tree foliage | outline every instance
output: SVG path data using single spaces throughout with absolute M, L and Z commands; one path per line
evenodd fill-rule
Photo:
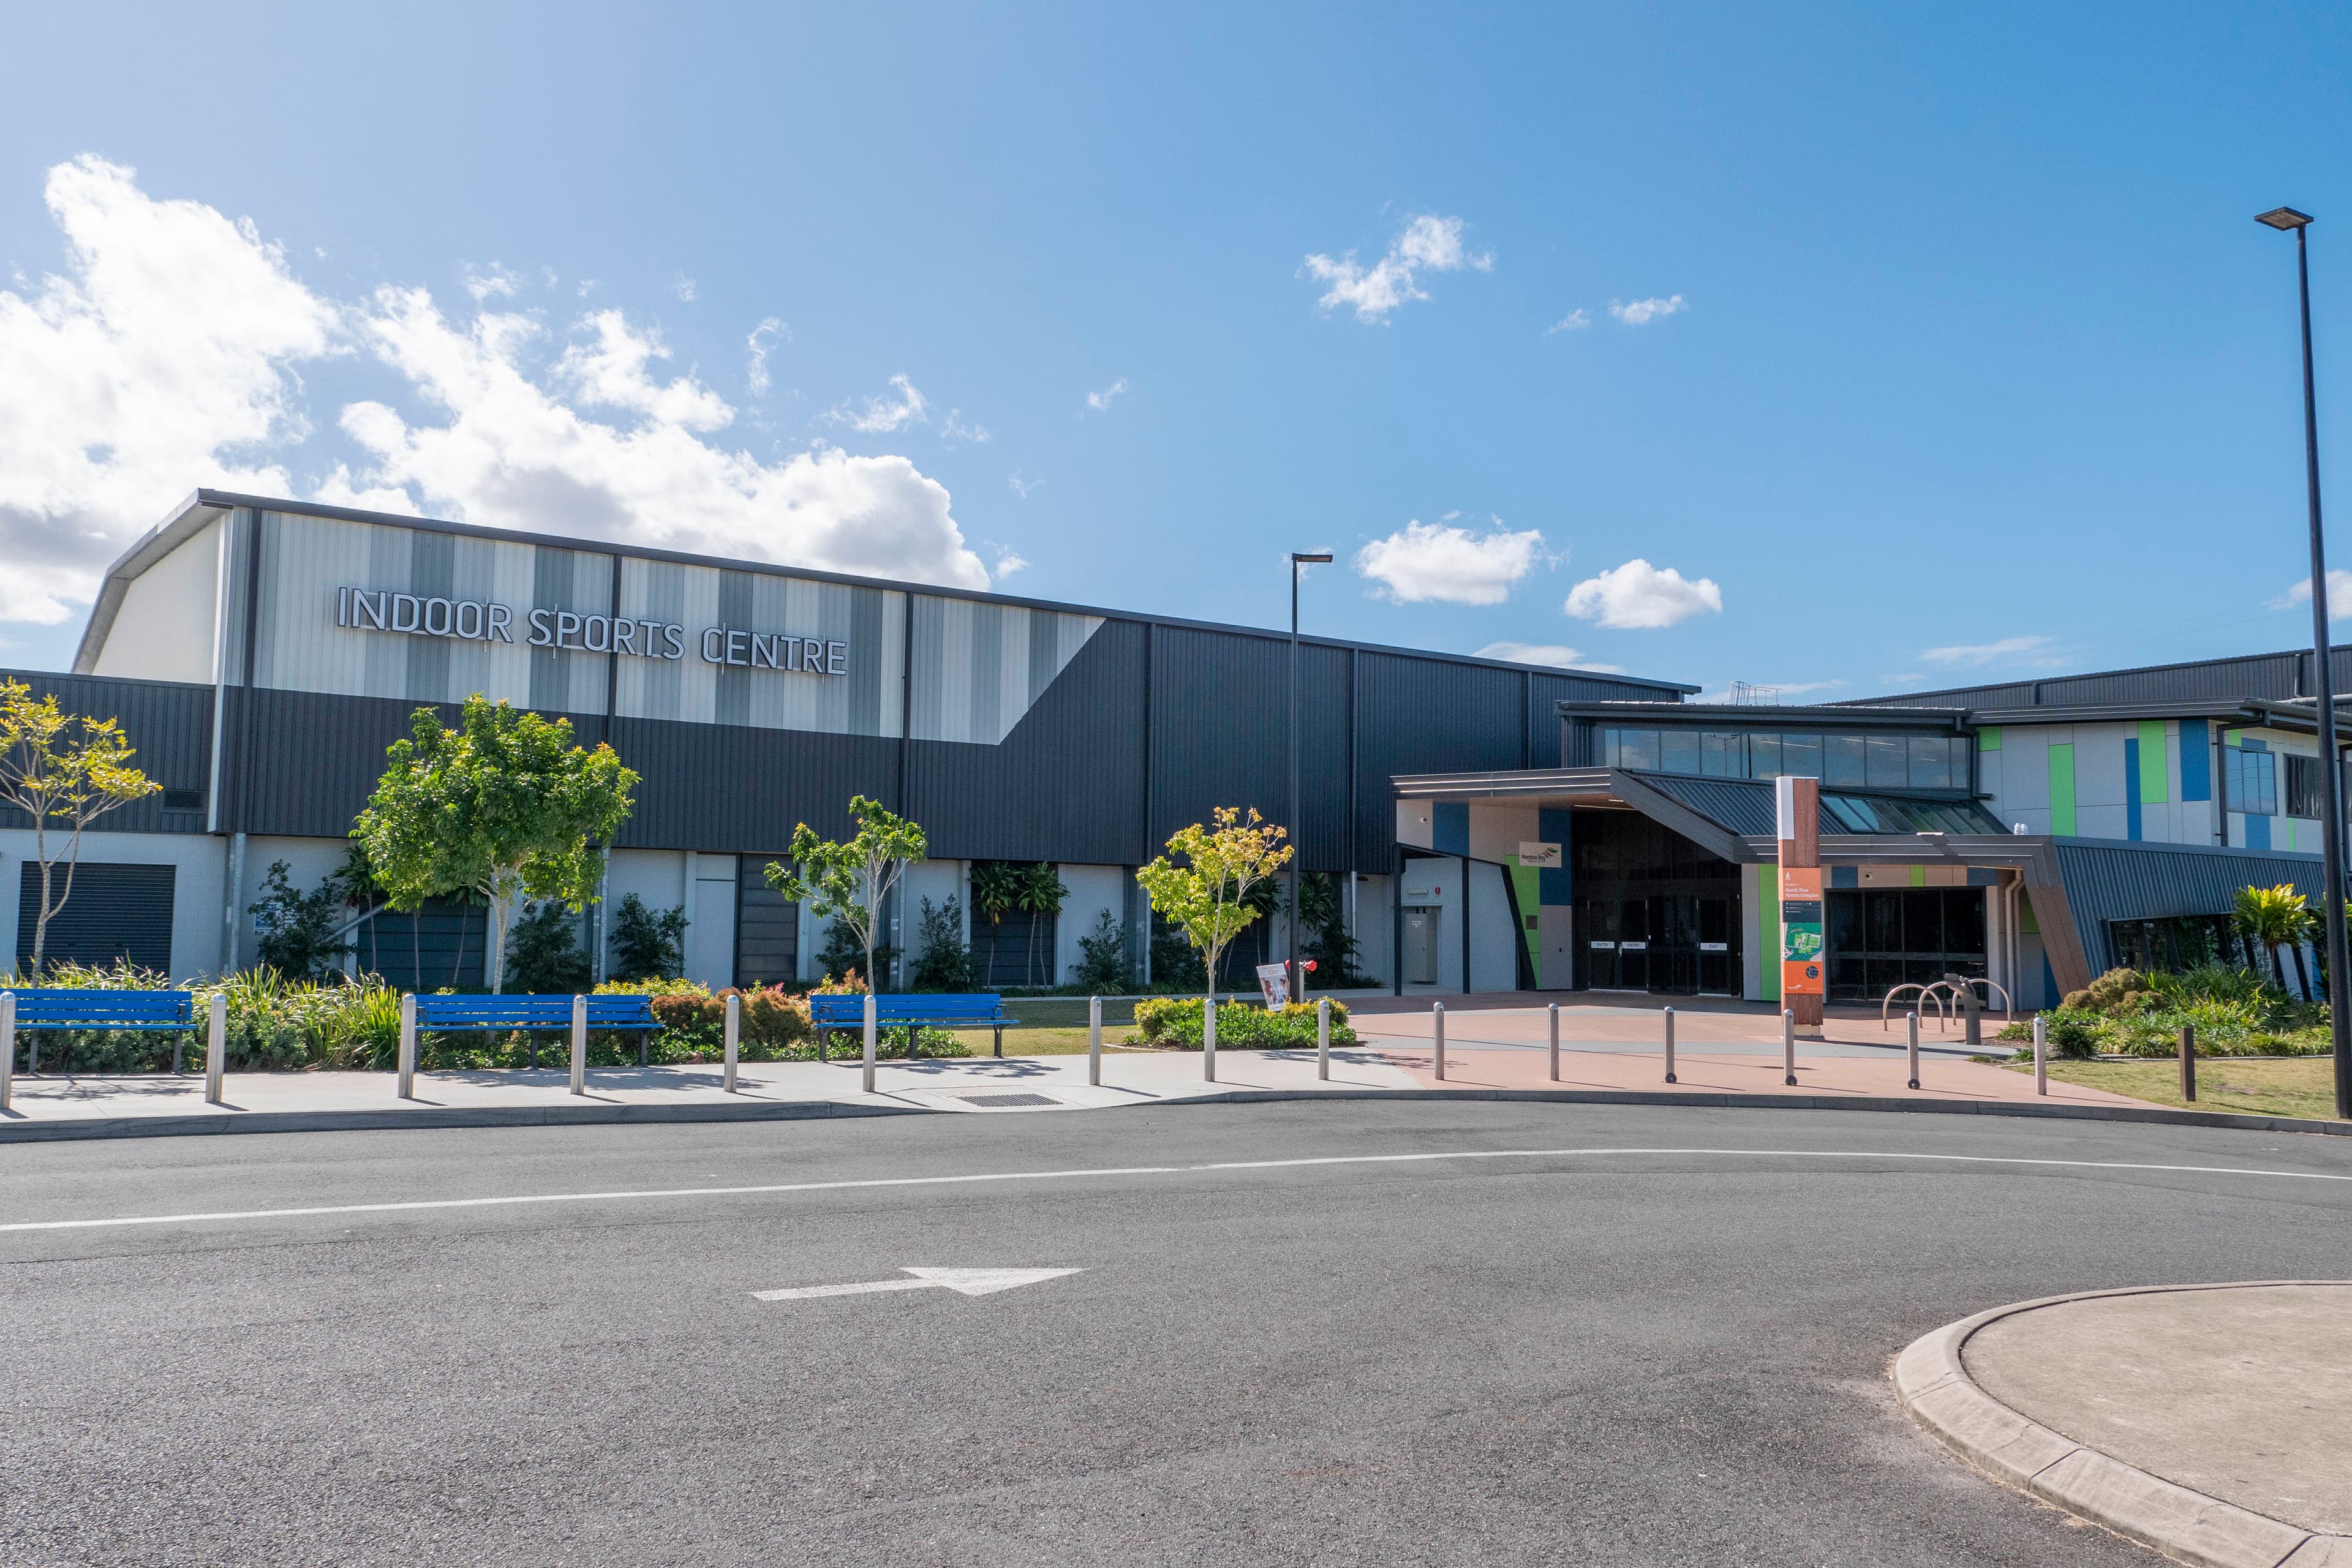
M 593 976 L 589 956 L 579 942 L 576 931 L 577 915 L 558 900 L 530 905 L 515 923 L 508 957 L 508 973 L 520 992 L 543 994 L 580 994 L 587 991 Z
M 63 713 L 53 693 L 36 700 L 28 683 L 0 678 L 0 805 L 26 813 L 31 819 L 39 884 L 30 974 L 37 982 L 45 961 L 47 927 L 69 899 L 84 831 L 98 816 L 161 789 L 131 763 L 135 753 L 116 721 Z M 53 843 L 52 833 L 62 829 L 63 843 Z
M 1149 894 L 1154 910 L 1182 931 L 1190 944 L 1202 954 L 1207 974 L 1214 979 L 1220 956 L 1236 935 L 1264 914 L 1265 891 L 1273 874 L 1288 862 L 1294 852 L 1282 827 L 1264 822 L 1253 807 L 1244 816 L 1239 807 L 1217 807 L 1213 813 L 1213 826 L 1195 824 L 1183 828 L 1167 841 L 1167 852 L 1137 871 L 1137 879 Z
M 429 707 L 415 710 L 411 738 L 389 748 L 389 765 L 353 829 L 394 910 L 413 910 L 433 896 L 470 889 L 487 900 L 491 911 L 493 990 L 503 990 L 509 910 L 517 900 L 560 900 L 575 911 L 596 900 L 603 863 L 598 845 L 609 843 L 630 811 L 637 775 L 604 743 L 591 751 L 572 744 L 569 720 L 553 721 L 476 694 L 466 700 L 457 729 L 446 729 Z
M 624 895 L 614 913 L 611 941 L 614 979 L 625 981 L 673 978 L 682 975 L 684 938 L 688 924 L 683 904 L 658 911 L 649 909 L 635 891 Z
M 2282 948 L 2293 948 L 2301 965 L 2300 945 L 2316 924 L 2316 916 L 2309 910 L 2307 900 L 2288 883 L 2266 889 L 2250 886 L 2240 889 L 2234 900 L 2232 915 L 2237 930 L 2269 951 L 2274 973 L 2284 985 L 2284 976 L 2279 955 Z M 2307 980 L 2304 993 L 2310 994 Z
M 257 962 L 292 982 L 318 982 L 332 974 L 353 945 L 348 936 L 337 933 L 350 923 L 346 911 L 352 894 L 344 868 L 329 874 L 317 888 L 305 894 L 291 884 L 289 863 L 278 859 L 268 867 L 260 899 L 247 908 L 258 929 Z
M 927 898 L 921 901 L 919 926 L 919 950 L 909 981 L 913 990 L 945 993 L 969 992 L 975 988 L 972 955 L 963 935 L 961 907 L 953 895 L 938 906 Z
M 865 953 L 867 989 L 873 989 L 876 925 L 884 898 L 910 864 L 925 858 L 928 844 L 920 826 L 888 811 L 881 804 L 861 795 L 852 798 L 848 812 L 857 830 L 845 844 L 824 840 L 804 822 L 797 825 L 786 861 L 769 863 L 763 875 L 767 885 L 790 901 L 808 903 L 814 914 L 845 924 L 856 937 Z

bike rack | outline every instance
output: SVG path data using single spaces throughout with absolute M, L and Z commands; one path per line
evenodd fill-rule
M 1891 988 L 1882 1001 L 1882 1032 L 1887 1031 L 1891 1004 L 1903 993 L 1913 990 L 1919 993 L 1918 1001 L 1923 1004 L 1932 1003 L 1937 1009 L 1938 1033 L 1948 1027 L 1953 1014 L 1961 1007 L 1958 988 L 1948 982 L 1908 983 Z M 1990 993 L 1999 992 L 2004 1016 L 2004 1026 L 2015 1021 L 2013 999 L 2002 985 L 1985 977 L 1971 977 L 1963 984 L 1986 986 L 1988 993 L 1985 1008 L 1990 1009 Z

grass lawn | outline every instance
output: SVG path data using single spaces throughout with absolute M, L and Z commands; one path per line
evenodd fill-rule
M 2333 1063 L 2330 1058 L 2242 1058 L 2200 1057 L 2197 1062 L 2198 1110 L 2334 1120 Z M 2100 1089 L 2158 1105 L 2184 1107 L 2179 1092 L 2178 1057 L 2122 1062 L 2052 1060 L 2049 1076 L 2064 1082 Z M 2013 1070 L 2031 1073 L 2031 1063 L 2011 1065 Z
M 1088 1047 L 1088 1029 L 1082 1025 L 1076 1026 L 1041 1026 L 1009 1028 L 1004 1032 L 1004 1050 L 1008 1056 L 1085 1054 Z M 992 1031 L 985 1029 L 952 1030 L 976 1056 L 988 1056 L 992 1050 Z M 1113 1025 L 1107 1017 L 1103 1032 L 1106 1051 L 1122 1045 L 1133 1028 L 1131 1022 Z

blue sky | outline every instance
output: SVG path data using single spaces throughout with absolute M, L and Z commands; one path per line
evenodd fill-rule
M 1512 643 L 1719 689 L 1736 679 L 1822 697 L 2290 646 L 2306 638 L 2300 419 L 2291 242 L 2250 220 L 2282 201 L 2320 215 L 2314 233 L 2324 465 L 2352 507 L 2352 12 L 2321 7 L 1713 7 L 972 9 L 412 5 L 386 14 L 223 5 L 43 7 L 12 22 L 23 71 L 0 103 L 0 659 L 37 668 L 68 661 L 95 569 L 195 484 L 277 475 L 301 496 L 405 500 L 426 512 L 995 586 L 1010 593 L 1272 626 L 1286 615 L 1286 549 L 1336 548 L 1305 595 L 1310 631 L 1465 652 Z

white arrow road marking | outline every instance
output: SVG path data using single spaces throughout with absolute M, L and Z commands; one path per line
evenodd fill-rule
M 901 1271 L 914 1278 L 752 1292 L 756 1300 L 776 1301 L 929 1289 L 947 1289 L 967 1296 L 979 1297 L 1084 1271 L 1080 1268 L 908 1268 Z

